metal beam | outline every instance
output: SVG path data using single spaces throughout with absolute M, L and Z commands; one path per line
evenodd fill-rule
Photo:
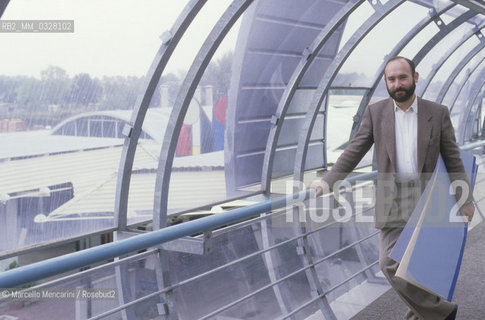
M 118 172 L 118 177 L 115 196 L 115 205 L 114 220 L 118 232 L 124 232 L 127 227 L 127 213 L 130 183 L 135 154 L 143 123 L 151 100 L 164 70 L 172 54 L 186 30 L 192 22 L 207 0 L 191 0 L 184 8 L 170 30 L 162 35 L 162 43 L 150 67 L 142 90 L 136 101 L 129 125 L 125 125 L 123 132 L 126 136 L 122 150 Z M 128 288 L 127 279 L 124 275 L 125 270 L 118 265 L 116 268 L 116 280 L 119 290 L 119 298 L 121 303 L 125 302 L 130 292 L 125 289 Z M 157 282 L 159 286 L 163 287 L 169 284 L 170 279 L 167 277 L 158 277 L 158 275 L 168 274 L 168 272 L 157 273 Z M 130 309 L 122 312 L 123 318 L 131 318 L 130 314 L 134 311 Z M 159 268 L 168 269 L 168 264 L 166 261 L 160 261 Z
M 477 12 L 470 10 L 464 13 L 455 19 L 447 25 L 441 25 L 440 31 L 430 39 L 422 49 L 417 53 L 413 59 L 417 66 L 426 55 L 447 35 L 461 25 L 466 22 L 470 19 L 477 15 Z
M 473 58 L 482 50 L 485 45 L 485 41 L 483 35 L 482 35 L 480 44 L 479 44 L 466 55 L 455 68 L 442 86 L 436 100 L 439 104 L 443 102 L 445 96 L 458 75 Z M 450 104 L 450 109 L 453 109 L 454 102 Z M 457 101 L 456 100 L 457 95 L 456 95 L 453 101 Z M 464 85 L 464 82 L 461 84 Z M 461 92 L 461 87 L 460 90 Z
M 306 190 L 295 194 L 268 200 L 262 202 L 215 215 L 209 216 L 175 225 L 140 235 L 75 252 L 6 271 L 0 273 L 0 288 L 14 288 L 29 283 L 74 270 L 148 248 L 155 247 L 163 243 L 183 237 L 203 232 L 251 218 L 260 214 L 299 203 L 314 196 L 314 190 Z
M 433 65 L 433 67 L 426 79 L 427 80 L 423 83 L 421 80 L 421 84 L 417 94 L 419 96 L 423 96 L 427 90 L 429 85 L 437 73 L 450 57 L 454 53 L 467 41 L 475 35 L 476 36 L 481 35 L 480 31 L 483 29 L 483 25 L 479 28 L 475 28 L 464 34 L 456 44 L 449 48 L 447 52 L 443 54 L 439 61 Z
M 183 35 L 197 14 L 201 9 L 207 0 L 191 0 L 185 7 L 175 22 L 170 31 L 163 33 L 162 38 L 163 42 L 156 55 L 148 71 L 142 92 L 137 98 L 131 118 L 130 125 L 124 128 L 124 132 L 126 136 L 124 143 L 119 166 L 115 198 L 115 224 L 121 232 L 126 230 L 127 222 L 127 211 L 130 182 L 134 159 L 137 145 L 142 129 L 142 125 L 151 100 L 161 76 L 172 54 Z
M 1 18 L 5 10 L 8 5 L 10 0 L 2 0 L 4 1 L 0 1 L 0 18 Z
M 184 118 L 197 86 L 206 68 L 223 39 L 240 16 L 249 6 L 254 0 L 234 0 L 229 6 L 218 21 L 208 36 L 194 60 L 181 86 L 168 122 L 164 137 L 160 154 L 155 184 L 153 214 L 153 228 L 157 229 L 166 227 L 168 196 L 173 161 L 179 134 Z
M 477 12 L 478 13 L 485 14 L 485 3 L 482 1 L 484 0 L 451 0 L 461 5 L 469 8 Z
M 467 126 L 473 106 L 476 105 L 476 101 L 485 84 L 485 66 L 480 72 L 477 77 L 470 90 L 469 101 L 465 107 L 464 112 L 460 112 L 460 125 L 458 133 L 458 141 L 460 145 L 464 144 L 466 136 Z M 473 122 L 474 116 L 473 114 L 472 120 Z
M 302 129 L 299 138 L 295 162 L 293 178 L 296 181 L 302 181 L 308 146 L 312 130 L 320 107 L 323 100 L 327 94 L 331 84 L 341 67 L 345 62 L 348 57 L 367 34 L 381 21 L 396 8 L 406 1 L 400 0 L 390 0 L 383 5 L 379 5 L 375 7 L 376 12 L 366 20 L 347 42 L 337 55 L 328 68 L 318 86 L 308 109 Z
M 279 136 L 287 111 L 297 89 L 306 72 L 310 67 L 315 58 L 317 57 L 318 53 L 337 29 L 345 23 L 347 19 L 365 0 L 352 0 L 342 7 L 338 12 L 326 25 L 308 48 L 302 54 L 302 58 L 296 67 L 290 79 L 280 100 L 274 116 L 276 120 L 271 128 L 268 138 L 263 163 L 261 185 L 261 189 L 266 193 L 270 192 L 273 163 Z

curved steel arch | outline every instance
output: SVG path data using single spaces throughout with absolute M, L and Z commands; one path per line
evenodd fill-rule
M 303 54 L 303 57 L 295 69 L 289 81 L 281 98 L 275 113 L 276 124 L 271 129 L 268 137 L 266 149 L 263 162 L 261 185 L 261 189 L 265 192 L 269 192 L 271 182 L 273 162 L 280 132 L 289 106 L 298 87 L 306 72 L 310 67 L 312 63 L 317 56 L 317 54 L 327 41 L 333 34 L 346 20 L 365 0 L 351 0 L 343 7 L 339 11 L 329 22 Z
M 261 185 L 261 189 L 267 193 L 270 191 L 273 162 L 278 139 L 287 110 L 299 84 L 320 50 L 337 29 L 345 22 L 349 15 L 357 9 L 366 0 L 352 0 L 339 10 L 337 14 L 330 20 L 308 48 L 303 52 L 303 56 L 293 72 L 280 100 L 274 116 L 275 121 L 275 125 L 271 127 L 266 146 L 263 162 Z M 322 287 L 315 268 L 311 267 L 305 271 L 311 290 L 322 296 L 318 301 L 320 308 L 326 319 L 337 319 L 323 293 L 324 291 Z M 302 237 L 298 242 L 298 246 L 302 248 L 301 257 L 302 262 L 306 265 L 312 265 L 312 257 L 309 250 L 304 248 L 312 247 L 308 242 L 307 237 Z M 305 233 L 304 227 L 293 225 L 298 233 Z M 262 225 L 263 235 L 269 233 L 268 226 Z M 285 297 L 285 294 L 281 293 L 281 297 Z
M 465 139 L 465 135 L 467 130 L 467 126 L 466 125 L 470 119 L 470 115 L 472 108 L 485 85 L 485 65 L 477 77 L 477 79 L 472 86 L 471 91 L 470 97 L 472 98 L 467 105 L 465 111 L 461 113 L 460 122 L 462 124 L 458 133 L 458 140 L 460 145 L 464 144 Z
M 413 59 L 417 66 L 422 60 L 431 50 L 435 46 L 447 35 L 461 25 L 466 22 L 470 19 L 479 13 L 472 10 L 469 10 L 464 13 L 456 18 L 448 24 L 440 27 L 440 31 L 431 38 L 421 50 L 417 53 Z
M 176 146 L 182 123 L 195 90 L 206 68 L 220 44 L 239 17 L 249 6 L 254 0 L 234 0 L 224 12 L 204 42 L 189 70 L 180 89 L 171 114 L 164 138 L 160 154 L 155 186 L 153 212 L 153 229 L 159 229 L 165 227 L 167 218 L 167 212 L 168 192 L 171 175 L 171 168 L 173 161 Z M 161 270 L 160 273 L 166 273 Z
M 124 131 L 126 135 L 120 161 L 115 198 L 115 223 L 120 231 L 126 230 L 127 222 L 127 210 L 130 181 L 137 144 L 142 130 L 142 125 L 151 100 L 161 76 L 172 54 L 183 35 L 197 14 L 208 0 L 192 0 L 186 5 L 169 32 L 164 33 L 163 38 L 163 42 L 156 55 L 151 65 L 146 77 L 146 83 L 144 84 L 143 95 L 139 95 L 136 100 L 130 123 L 132 127 L 125 127 Z
M 297 152 L 295 157 L 294 180 L 298 181 L 302 181 L 305 161 L 306 159 L 307 147 L 311 134 L 312 128 L 320 106 L 328 90 L 331 83 L 337 74 L 340 68 L 350 54 L 365 36 L 383 19 L 396 8 L 404 2 L 400 0 L 392 0 L 383 5 L 379 2 L 374 2 L 375 13 L 365 21 L 361 26 L 352 36 L 343 47 L 329 66 L 318 86 L 316 90 L 311 103 L 306 114 L 305 121 L 302 127 L 302 134 L 300 134 L 298 141 Z M 304 247 L 309 246 L 307 238 L 302 238 Z M 295 212 L 296 216 L 301 216 L 300 208 L 296 207 Z M 300 231 L 305 232 L 306 227 L 300 225 Z M 326 297 L 322 292 L 320 295 L 322 299 Z M 305 257 L 311 262 L 311 257 Z M 318 285 L 321 286 L 317 277 Z
M 430 11 L 429 16 L 420 21 L 414 28 L 405 35 L 393 49 L 389 54 L 390 57 L 398 55 L 413 38 L 426 27 L 432 22 L 436 20 L 440 15 L 446 12 L 452 8 L 456 6 L 456 4 L 451 4 L 437 12 L 434 10 Z M 364 112 L 380 82 L 384 72 L 386 61 L 382 61 L 384 62 L 379 66 L 374 82 L 369 90 L 366 95 L 362 99 L 356 114 L 354 117 L 354 123 L 351 131 L 349 141 L 353 138 L 357 132 L 359 128 L 362 117 Z
M 179 132 L 184 118 L 189 105 L 196 88 L 206 68 L 213 56 L 216 50 L 230 29 L 241 15 L 254 0 L 234 0 L 226 10 L 211 31 L 194 60 L 183 82 L 174 105 L 165 134 L 161 150 L 157 172 L 155 187 L 154 211 L 153 222 L 154 229 L 165 227 L 167 215 L 167 210 L 168 192 L 172 165 Z
M 465 86 L 468 80 L 477 69 L 479 68 L 483 61 L 485 61 L 485 57 L 481 57 L 483 58 L 471 69 L 469 71 L 464 78 L 458 87 L 459 89 L 455 95 L 455 97 L 454 97 L 451 105 L 450 112 L 452 112 L 458 98 L 461 92 Z M 483 46 L 481 46 L 479 51 L 483 50 L 485 46 L 484 44 Z
M 114 220 L 117 231 L 114 237 L 118 237 L 120 231 L 125 231 L 127 226 L 127 216 L 128 198 L 133 165 L 136 149 L 141 132 L 143 123 L 151 100 L 161 76 L 171 56 L 183 35 L 197 14 L 204 5 L 207 0 L 191 0 L 184 8 L 170 30 L 162 35 L 162 44 L 157 53 L 148 71 L 143 88 L 143 94 L 138 96 L 135 105 L 131 118 L 130 125 L 125 125 L 123 132 L 126 136 L 122 150 L 118 172 L 118 176 L 115 197 L 115 203 Z M 131 299 L 126 278 L 127 269 L 117 266 L 115 270 L 116 283 L 119 290 L 118 298 L 122 304 Z M 160 257 L 157 275 L 157 283 L 161 288 L 170 283 L 168 276 L 160 270 L 167 269 L 168 263 L 165 257 Z M 167 293 L 162 298 L 171 310 L 173 306 L 171 294 Z M 133 308 L 122 312 L 123 319 L 134 317 L 134 313 Z M 178 318 L 174 313 L 173 319 Z
M 379 4 L 374 6 L 375 10 L 374 14 L 366 20 L 347 42 L 337 55 L 326 71 L 316 90 L 311 103 L 306 114 L 305 121 L 302 127 L 302 132 L 299 137 L 297 152 L 295 158 L 295 162 L 293 178 L 296 181 L 302 181 L 308 145 L 310 138 L 312 129 L 321 104 L 327 93 L 331 83 L 337 74 L 343 64 L 351 53 L 368 33 L 381 21 L 396 8 L 406 1 L 400 0 L 389 0 L 385 5 Z
M 423 97 L 427 90 L 429 85 L 438 72 L 441 68 L 451 56 L 455 52 L 467 41 L 475 35 L 478 37 L 478 34 L 482 34 L 480 32 L 484 27 L 483 25 L 479 28 L 475 28 L 463 35 L 463 38 L 447 51 L 442 57 L 443 57 L 440 62 L 435 65 L 437 66 L 433 68 L 427 78 L 425 84 L 420 86 L 420 89 L 418 95 Z
M 166 226 L 167 214 L 168 193 L 172 166 L 179 133 L 189 105 L 198 84 L 206 68 L 220 44 L 231 28 L 240 16 L 254 0 L 234 0 L 228 7 L 217 22 L 204 42 L 193 62 L 183 82 L 173 107 L 165 133 L 160 153 L 155 184 L 153 210 L 153 229 L 156 230 Z M 170 281 L 169 276 L 168 259 L 167 255 L 160 255 L 157 269 L 157 278 L 159 285 L 166 285 Z M 173 310 L 174 306 L 170 298 L 171 292 L 165 294 L 169 296 L 167 310 Z M 172 312 L 175 318 L 176 313 Z
M 468 132 L 473 129 L 474 122 L 478 115 L 479 111 L 479 109 L 485 96 L 485 81 L 484 81 L 478 91 L 473 101 L 475 102 L 470 105 L 470 111 L 468 115 L 468 118 L 467 123 L 469 120 L 470 124 L 471 125 L 465 128 L 464 137 L 464 141 L 473 138 L 473 132 Z M 473 110 L 474 106 L 476 106 L 476 110 Z
M 420 63 L 427 53 L 431 52 L 432 48 L 436 46 L 439 42 L 451 32 L 477 14 L 476 12 L 470 10 L 462 14 L 447 25 L 442 25 L 439 32 L 433 36 L 415 56 L 412 60 L 413 60 L 417 66 Z M 385 61 L 381 67 L 380 76 L 376 78 L 376 81 L 373 86 L 368 95 L 366 95 L 359 106 L 358 113 L 355 118 L 350 139 L 355 135 L 360 125 L 362 115 L 370 100 L 372 95 L 377 87 L 378 83 L 384 72 Z M 437 19 L 437 17 L 453 7 L 456 4 L 452 4 L 433 16 L 431 20 Z M 397 54 L 399 48 L 396 46 L 394 52 Z M 426 22 L 420 22 L 420 27 L 425 28 L 421 24 Z M 402 41 L 398 45 L 402 45 Z
M 436 100 L 438 103 L 442 103 L 444 99 L 452 84 L 455 80 L 458 75 L 473 58 L 482 50 L 485 45 L 485 41 L 482 36 L 480 45 L 479 44 L 467 54 L 467 56 L 458 64 L 442 86 L 440 91 Z M 452 104 L 450 104 L 450 109 L 453 109 L 453 105 L 456 100 L 457 94 L 454 99 Z M 461 84 L 464 85 L 464 82 Z M 475 67 L 478 67 L 479 63 L 478 65 Z

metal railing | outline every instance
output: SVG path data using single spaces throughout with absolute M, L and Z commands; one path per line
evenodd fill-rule
M 198 219 L 144 234 L 40 262 L 0 273 L 0 288 L 10 288 L 54 276 L 113 258 L 122 256 L 140 250 L 156 247 L 163 243 L 183 237 L 206 232 L 217 228 L 224 227 L 218 230 L 216 234 L 224 234 L 252 224 L 258 224 L 281 215 L 285 210 L 276 210 L 300 203 L 313 196 L 314 190 L 307 190 L 288 196 L 264 201 L 256 204 L 215 215 Z M 191 284 L 222 270 L 264 254 L 281 247 L 322 231 L 339 222 L 333 221 L 268 246 L 224 264 L 173 284 L 160 288 L 156 291 L 98 314 L 89 319 L 100 319 L 176 289 Z M 200 319 L 206 319 L 221 313 L 240 303 L 246 301 L 264 291 L 278 286 L 285 281 L 340 254 L 346 250 L 358 247 L 364 242 L 376 236 L 379 232 L 373 232 L 363 236 L 331 253 L 325 255 L 314 260 L 312 264 L 303 266 L 255 290 L 200 317 Z M 282 319 L 290 318 L 319 299 L 329 294 L 358 276 L 370 271 L 373 267 L 377 265 L 377 261 L 370 261 L 339 282 L 320 292 L 302 304 L 283 314 Z M 153 250 L 140 254 L 134 254 L 128 258 L 122 259 L 57 280 L 42 284 L 38 287 L 46 287 L 53 286 L 66 280 L 81 279 L 88 274 L 143 257 L 156 255 L 158 250 Z M 346 179 L 352 183 L 375 178 L 377 172 L 370 172 Z M 483 146 L 485 142 L 480 142 L 467 145 L 461 149 L 471 149 Z
M 140 235 L 65 255 L 35 263 L 0 273 L 0 288 L 12 288 L 36 281 L 110 259 L 118 257 L 140 250 L 146 249 L 179 238 L 207 231 L 253 217 L 257 215 L 304 201 L 314 194 L 314 190 L 306 190 L 295 194 L 280 198 L 267 200 L 259 203 L 236 209 L 220 214 L 210 216 L 168 227 Z

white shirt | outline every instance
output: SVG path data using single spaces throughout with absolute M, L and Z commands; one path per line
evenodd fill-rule
M 417 157 L 417 119 L 418 109 L 417 98 L 415 98 L 411 106 L 405 111 L 401 110 L 394 101 L 395 125 L 396 153 L 396 167 L 398 179 L 414 179 L 418 178 Z

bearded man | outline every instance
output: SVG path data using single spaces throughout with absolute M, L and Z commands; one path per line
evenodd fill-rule
M 387 61 L 385 69 L 385 82 L 390 98 L 378 102 L 368 106 L 364 114 L 359 131 L 328 173 L 320 180 L 313 181 L 310 187 L 317 190 L 316 197 L 327 191 L 336 183 L 342 180 L 353 170 L 370 148 L 374 144 L 378 173 L 376 189 L 375 222 L 376 228 L 381 229 L 380 240 L 379 265 L 392 287 L 409 307 L 404 319 L 456 319 L 457 305 L 419 288 L 395 276 L 399 263 L 391 259 L 389 255 L 414 208 L 428 179 L 434 170 L 440 153 L 452 181 L 463 180 L 469 188 L 467 177 L 461 159 L 449 113 L 447 107 L 416 97 L 415 88 L 419 78 L 414 62 L 404 57 L 396 56 Z M 461 214 L 471 222 L 474 212 L 473 198 L 470 191 L 466 202 L 460 209 Z M 461 197 L 461 193 L 457 192 L 457 198 Z

